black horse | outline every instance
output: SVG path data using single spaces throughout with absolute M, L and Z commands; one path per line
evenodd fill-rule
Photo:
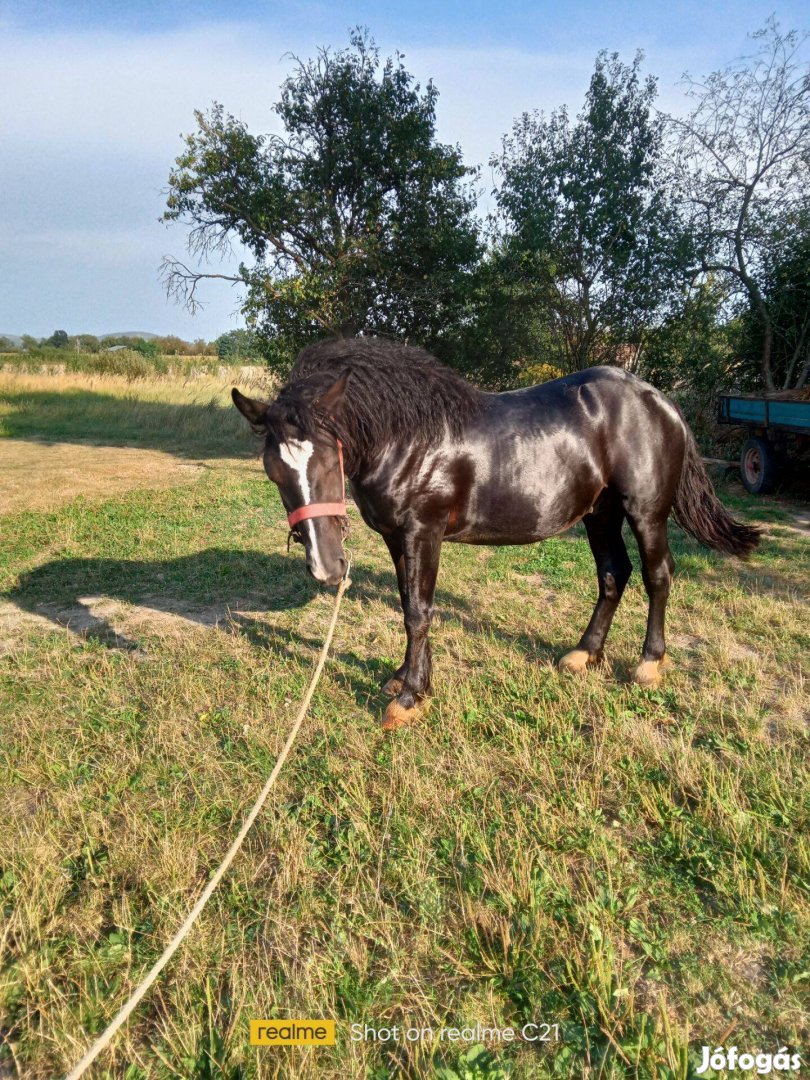
M 406 660 L 384 687 L 392 697 L 382 724 L 388 731 L 418 717 L 419 703 L 430 693 L 432 666 L 428 636 L 442 542 L 501 545 L 528 544 L 556 535 L 582 519 L 595 560 L 599 593 L 592 617 L 576 648 L 561 658 L 560 668 L 577 673 L 602 659 L 606 636 L 632 569 L 621 531 L 626 517 L 638 543 L 649 608 L 646 637 L 635 680 L 643 686 L 657 685 L 665 659 L 664 618 L 674 565 L 666 536 L 669 513 L 705 546 L 744 556 L 758 544 L 759 531 L 733 520 L 715 495 L 694 439 L 679 409 L 655 388 L 616 368 L 596 367 L 527 389 L 496 394 L 481 392 L 422 350 L 379 339 L 364 338 L 321 342 L 302 350 L 288 381 L 272 404 L 250 399 L 233 389 L 233 402 L 265 440 L 264 463 L 268 476 L 278 485 L 294 538 L 305 545 L 308 570 L 321 582 L 335 586 L 347 571 L 342 546 L 345 522 L 343 459 L 355 502 L 365 522 L 384 537 L 395 566 L 407 633 Z

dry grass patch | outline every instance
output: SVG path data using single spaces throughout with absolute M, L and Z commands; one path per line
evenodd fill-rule
M 0 514 L 11 514 L 26 510 L 42 510 L 53 509 L 81 495 L 95 499 L 120 495 L 131 489 L 159 489 L 192 481 L 204 463 L 182 461 L 165 452 L 124 447 L 92 447 L 60 442 L 44 442 L 22 439 L 0 440 Z

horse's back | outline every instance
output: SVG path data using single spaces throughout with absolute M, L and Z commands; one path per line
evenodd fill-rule
M 625 392 L 634 387 L 645 387 L 649 385 L 622 369 L 604 366 L 595 366 L 531 386 L 489 395 L 493 399 L 497 399 L 507 403 L 525 403 L 575 400 L 582 388 L 608 389 L 614 392 Z
M 553 489 L 558 502 L 560 493 L 599 491 L 608 487 L 629 500 L 655 498 L 658 492 L 668 501 L 682 471 L 687 432 L 679 409 L 655 388 L 622 369 L 598 366 L 530 387 L 489 396 L 488 408 L 479 430 L 499 458 L 505 454 L 516 466 L 519 461 L 529 468 L 521 469 L 523 488 L 534 489 L 539 497 Z
M 658 437 L 661 427 L 670 431 L 683 431 L 684 422 L 679 410 L 663 393 L 634 375 L 621 369 L 604 366 L 596 366 L 532 386 L 490 395 L 490 418 L 499 414 L 516 419 L 521 417 L 544 427 L 573 426 L 584 434 L 596 428 L 607 428 L 616 437 L 625 429 L 628 438 Z

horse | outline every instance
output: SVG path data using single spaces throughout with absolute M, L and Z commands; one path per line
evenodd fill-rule
M 695 440 L 679 408 L 661 392 L 623 369 L 597 366 L 528 388 L 497 393 L 483 392 L 421 349 L 376 337 L 324 340 L 302 349 L 285 384 L 272 403 L 248 398 L 233 388 L 233 402 L 264 441 L 264 471 L 278 487 L 293 539 L 305 545 L 307 570 L 322 584 L 336 586 L 348 571 L 343 545 L 346 523 L 344 470 L 360 517 L 385 541 L 395 569 L 408 641 L 404 661 L 382 688 L 390 698 L 381 726 L 389 731 L 419 719 L 433 686 L 429 634 L 442 542 L 520 546 L 552 537 L 582 520 L 596 565 L 598 597 L 590 620 L 576 647 L 558 660 L 561 671 L 578 674 L 603 661 L 606 637 L 632 570 L 622 533 L 625 518 L 637 542 L 648 603 L 647 631 L 634 680 L 643 687 L 655 687 L 668 663 L 663 629 L 674 564 L 666 534 L 669 516 L 706 547 L 746 557 L 759 542 L 759 530 L 733 519 L 715 494 Z

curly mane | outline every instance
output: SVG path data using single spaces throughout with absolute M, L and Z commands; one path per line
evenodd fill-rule
M 393 434 L 405 433 L 416 443 L 438 442 L 447 435 L 460 436 L 465 426 L 483 407 L 485 396 L 467 381 L 422 349 L 378 338 L 354 338 L 322 341 L 304 348 L 295 361 L 289 380 L 278 396 L 275 407 L 305 430 L 317 421 L 346 444 L 348 458 L 353 461 L 372 456 L 390 442 Z M 344 374 L 348 374 L 347 386 L 337 418 L 313 413 L 312 402 Z

